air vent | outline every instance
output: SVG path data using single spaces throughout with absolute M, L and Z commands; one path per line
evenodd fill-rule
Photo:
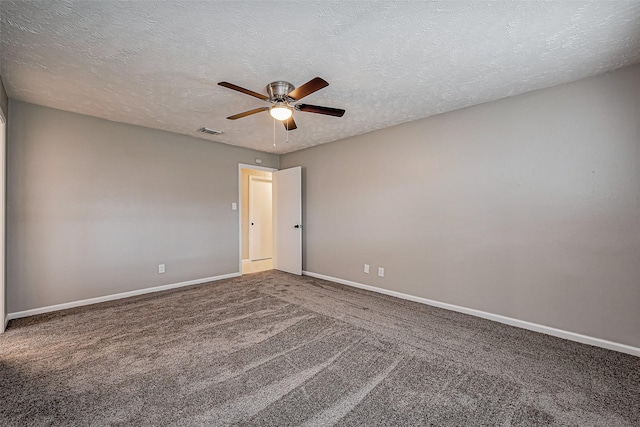
M 214 135 L 218 135 L 223 134 L 223 131 L 213 129 L 205 127 L 201 128 L 198 131 L 202 133 Z

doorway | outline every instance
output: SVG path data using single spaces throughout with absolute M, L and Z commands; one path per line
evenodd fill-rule
M 272 208 L 272 184 L 271 173 L 264 172 L 265 176 L 249 175 L 249 202 L 248 206 L 249 234 L 248 244 L 249 248 L 249 260 L 253 262 L 270 259 L 272 258 L 273 249 Z
M 239 164 L 239 190 L 238 199 L 240 203 L 240 211 L 238 215 L 240 228 L 239 239 L 239 272 L 243 274 L 274 269 L 298 275 L 302 275 L 302 168 L 298 166 L 281 170 L 259 167 L 251 165 Z M 249 186 L 254 175 L 253 183 L 257 184 L 270 178 L 271 200 L 271 206 L 269 214 L 262 218 L 262 222 L 272 219 L 272 235 L 271 252 L 268 247 L 260 249 L 250 249 L 251 243 L 258 239 L 250 239 L 251 233 L 251 227 L 258 229 L 257 219 L 259 215 L 249 214 L 250 196 Z M 264 237 L 259 237 L 260 244 L 264 244 Z M 265 258 L 265 253 L 270 254 L 272 258 Z M 257 254 L 253 254 L 253 250 L 258 250 Z
M 241 234 L 240 243 L 241 261 L 240 270 L 242 274 L 246 274 L 273 269 L 272 255 L 273 247 L 272 212 L 272 173 L 275 169 L 246 165 L 240 165 L 240 210 Z

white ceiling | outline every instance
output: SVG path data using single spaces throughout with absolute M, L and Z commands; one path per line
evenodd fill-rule
M 98 117 L 276 153 L 289 152 L 448 111 L 570 81 L 640 62 L 640 2 L 430 2 L 184 1 L 2 1 L 0 72 L 10 98 Z M 299 112 L 294 115 L 299 129 L 290 132 L 287 144 L 283 126 L 278 123 L 274 148 L 273 121 L 266 112 L 234 121 L 226 120 L 229 115 L 268 105 L 260 100 L 216 85 L 225 80 L 261 93 L 268 82 L 284 79 L 298 86 L 318 75 L 330 82 L 330 86 L 303 99 L 305 103 L 347 109 L 343 118 Z M 221 136 L 208 136 L 196 132 L 202 125 L 225 131 Z

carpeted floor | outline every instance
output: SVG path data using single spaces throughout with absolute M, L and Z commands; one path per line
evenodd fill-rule
M 12 321 L 6 333 L 0 336 L 0 426 L 90 425 L 251 426 L 398 426 L 431 425 L 439 426 L 510 425 L 640 426 L 640 358 L 555 338 L 464 315 L 318 280 L 273 271 Z

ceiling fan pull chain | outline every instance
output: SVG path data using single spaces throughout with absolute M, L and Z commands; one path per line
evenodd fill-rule
M 274 117 L 273 122 L 273 147 L 276 147 L 276 121 Z

